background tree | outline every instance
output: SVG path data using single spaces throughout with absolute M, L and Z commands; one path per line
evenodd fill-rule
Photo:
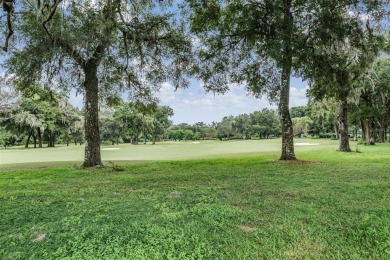
M 234 131 L 233 126 L 235 122 L 235 120 L 233 116 L 231 115 L 223 118 L 221 122 L 218 123 L 216 128 L 218 137 L 221 140 L 226 139 L 230 139 L 233 135 Z
M 171 124 L 171 122 L 168 118 L 174 115 L 173 109 L 168 106 L 159 106 L 155 111 L 152 116 L 153 120 L 150 128 L 150 132 L 153 138 L 153 144 L 155 144 L 159 136 L 164 136 L 164 135 Z
M 72 120 L 70 125 L 69 128 L 69 136 L 70 136 L 72 141 L 75 145 L 84 143 L 85 138 L 84 137 L 84 120 L 82 115 L 78 114 L 77 116 L 76 114 L 74 120 Z
M 378 119 L 380 128 L 379 133 L 379 142 L 385 142 L 386 136 L 386 130 L 388 127 L 390 116 L 390 56 L 384 56 L 376 59 L 369 73 L 370 73 L 373 83 L 376 103 L 378 107 Z
M 68 147 L 70 142 L 80 143 L 84 142 L 83 131 L 84 127 L 83 122 L 83 118 L 80 111 L 69 104 L 66 100 L 62 99 L 62 102 L 60 103 L 59 130 L 59 138 L 65 143 L 66 143 Z
M 248 89 L 257 96 L 267 93 L 271 100 L 277 100 L 282 129 L 282 151 L 280 159 L 285 160 L 291 160 L 296 159 L 293 142 L 293 128 L 289 111 L 289 101 L 290 79 L 293 74 L 312 79 L 313 72 L 325 65 L 319 62 L 309 62 L 314 59 L 319 61 L 318 55 L 326 57 L 334 55 L 326 50 L 331 42 L 347 38 L 359 31 L 361 15 L 348 15 L 352 13 L 368 15 L 382 13 L 381 1 L 350 0 L 332 1 L 306 1 L 292 0 L 270 1 L 266 0 L 256 1 L 214 0 L 207 1 L 199 0 L 188 0 L 193 12 L 191 19 L 191 28 L 197 35 L 201 41 L 199 53 L 199 76 L 205 83 L 206 90 L 218 92 L 226 92 L 232 82 L 246 84 Z
M 70 142 L 66 138 L 70 138 L 69 133 L 70 126 L 77 120 L 79 119 L 75 108 L 68 104 L 65 97 L 57 93 L 52 90 L 35 85 L 30 87 L 28 91 L 24 92 L 11 107 L 9 111 L 5 110 L 2 110 L 1 114 L 7 114 L 1 122 L 10 132 L 17 136 L 24 135 L 27 137 L 25 147 L 29 146 L 31 137 L 35 146 L 41 148 L 43 141 L 47 141 L 48 147 L 54 147 L 57 138 L 61 136 L 63 137 L 65 142 Z
M 7 63 L 10 73 L 15 73 L 17 79 L 24 86 L 28 86 L 27 82 L 56 79 L 60 86 L 75 87 L 85 95 L 85 152 L 84 167 L 90 167 L 102 165 L 100 153 L 100 137 L 98 119 L 98 105 L 99 95 L 110 95 L 124 88 L 131 89 L 133 97 L 150 95 L 152 86 L 160 86 L 162 82 L 172 81 L 176 87 L 186 86 L 185 74 L 190 65 L 190 39 L 184 35 L 185 26 L 179 22 L 175 21 L 177 17 L 170 5 L 173 1 L 134 1 L 130 4 L 124 0 L 100 0 L 96 1 L 69 1 L 65 4 L 56 6 L 56 10 L 49 8 L 43 10 L 51 19 L 39 27 L 41 20 L 29 5 L 24 6 L 28 10 L 24 14 L 21 29 L 23 42 L 22 47 Z M 42 77 L 43 71 L 48 77 Z
M 0 112 L 1 110 L 3 114 L 11 110 L 15 104 L 18 97 L 19 96 L 17 92 L 10 84 L 9 79 L 8 81 L 6 77 L 2 76 L 1 78 L 0 76 Z
M 147 132 L 146 130 L 151 128 L 153 123 L 153 119 L 151 115 L 157 110 L 157 104 L 155 101 L 151 102 L 144 102 L 138 101 L 134 103 L 134 106 L 135 110 L 139 112 L 142 116 L 142 129 L 144 140 L 144 144 L 146 144 L 146 140 L 147 138 L 146 136 Z
M 334 97 L 339 103 L 339 114 L 338 112 L 340 138 L 339 151 L 350 152 L 349 140 L 348 117 L 348 99 L 353 89 L 358 87 L 360 78 L 368 68 L 379 51 L 382 38 L 380 35 L 376 35 L 369 21 L 382 19 L 384 9 L 379 9 L 381 1 L 372 1 L 366 3 L 362 2 L 345 10 L 341 9 L 332 11 L 338 13 L 341 20 L 338 24 L 333 24 L 334 28 L 320 39 L 309 39 L 309 41 L 324 42 L 318 48 L 311 50 L 311 54 L 307 63 L 312 69 L 305 70 L 306 75 L 311 81 L 311 95 L 315 98 L 320 99 L 326 97 Z M 362 19 L 362 14 L 367 15 L 366 20 Z
M 303 116 L 305 117 L 293 117 L 292 119 L 293 125 L 294 135 L 300 137 L 304 136 L 308 136 L 308 125 L 309 125 L 311 121 L 309 118 L 310 117 Z
M 250 115 L 251 120 L 251 124 L 250 128 L 252 132 L 252 133 L 256 133 L 258 135 L 260 139 L 267 139 L 269 138 L 271 134 L 277 137 L 280 133 L 280 121 L 278 116 L 276 112 L 272 110 L 265 108 L 261 111 L 256 111 L 251 114 Z
M 331 133 L 333 130 L 333 135 L 335 139 L 339 140 L 339 133 L 338 114 L 339 104 L 335 98 L 328 98 L 326 99 L 318 100 L 314 101 L 310 101 L 308 105 L 308 115 L 310 119 L 309 126 L 308 124 L 309 129 L 308 131 L 312 134 L 317 135 L 320 137 L 326 135 L 325 133 Z
M 371 78 L 368 72 L 365 72 L 364 75 L 360 76 L 357 87 L 351 91 L 351 95 L 349 107 L 351 108 L 351 116 L 352 118 L 348 121 L 355 124 L 359 124 L 363 132 L 362 138 L 366 143 L 368 145 L 374 144 L 375 140 L 375 125 L 378 113 L 376 104 L 375 103 L 374 86 Z
M 168 128 L 168 135 L 169 139 L 176 141 L 178 140 L 180 141 L 184 139 L 184 130 L 183 130 L 176 126 L 172 126 L 169 130 Z
M 301 137 L 302 135 L 307 136 L 309 131 L 309 125 L 312 121 L 306 115 L 307 111 L 307 107 L 305 106 L 301 106 L 297 107 L 294 107 L 290 108 L 290 114 L 292 119 L 293 127 L 293 131 L 295 136 Z
M 105 108 L 102 108 L 99 116 L 99 120 L 101 132 L 101 141 L 104 142 L 108 142 L 112 144 L 112 145 L 117 144 L 120 142 L 124 133 L 124 127 L 119 120 L 116 120 L 115 113 L 116 112 L 113 108 L 107 107 L 103 107 Z
M 217 137 L 217 131 L 215 127 L 207 126 L 203 127 L 202 127 L 200 131 L 201 133 L 201 137 L 204 141 L 205 139 L 209 140 L 213 139 Z
M 242 115 L 239 115 L 235 118 L 233 126 L 235 132 L 240 133 L 243 139 L 250 139 L 251 133 L 251 118 L 249 115 L 245 114 L 240 114 Z
M 305 117 L 307 112 L 307 106 L 297 106 L 299 107 L 294 107 L 290 108 L 290 112 L 291 118 L 296 118 Z

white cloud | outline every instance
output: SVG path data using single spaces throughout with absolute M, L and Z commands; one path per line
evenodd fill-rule
M 168 83 L 164 83 L 160 91 L 156 93 L 162 104 L 171 106 L 174 110 L 175 114 L 172 118 L 175 124 L 183 122 L 194 123 L 202 121 L 209 124 L 213 121 L 220 121 L 224 116 L 233 115 L 235 116 L 244 113 L 248 114 L 266 108 L 276 109 L 276 105 L 270 105 L 266 97 L 258 99 L 247 93 L 243 86 L 235 84 L 231 86 L 231 90 L 223 95 L 220 94 L 206 93 L 203 88 L 203 82 L 193 82 L 188 89 L 184 89 L 174 92 L 174 87 Z M 309 89 L 306 82 L 304 86 L 301 82 L 296 82 L 290 90 L 290 107 L 303 106 L 307 104 L 306 91 Z
M 157 91 L 155 95 L 160 101 L 160 102 L 165 104 L 175 102 L 177 98 L 181 93 L 181 90 L 179 89 L 175 91 L 175 87 L 171 84 L 167 82 L 166 82 L 162 84 L 161 88 Z
M 309 86 L 307 86 L 303 88 L 290 87 L 290 107 L 303 106 L 307 105 L 308 99 L 306 95 L 307 91 L 309 88 Z
M 266 107 L 276 108 L 271 106 L 266 98 L 258 99 L 246 94 L 245 91 L 232 90 L 222 95 L 215 95 L 211 93 L 200 94 L 200 91 L 190 97 L 186 94 L 183 99 L 178 99 L 174 102 L 175 106 L 175 116 L 172 118 L 175 123 L 187 122 L 188 123 L 194 123 L 202 121 L 206 123 L 210 123 L 213 121 L 220 121 L 224 116 L 233 115 L 235 116 L 241 114 L 246 113 L 248 114 Z

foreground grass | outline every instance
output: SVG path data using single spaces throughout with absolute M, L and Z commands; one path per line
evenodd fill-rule
M 344 154 L 329 150 L 322 152 L 301 151 L 300 158 L 314 162 L 301 164 L 280 163 L 276 159 L 279 153 L 233 158 L 142 163 L 102 169 L 84 170 L 74 166 L 68 167 L 8 171 L 0 173 L 0 259 L 97 259 L 276 259 L 338 259 L 390 259 L 390 145 L 386 144 L 373 147 L 362 147 L 361 153 Z

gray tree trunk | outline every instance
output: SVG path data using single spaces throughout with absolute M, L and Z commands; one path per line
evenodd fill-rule
M 281 155 L 280 160 L 296 160 L 294 149 L 293 136 L 293 127 L 292 122 L 289 111 L 289 103 L 290 81 L 292 65 L 292 48 L 291 44 L 292 40 L 292 32 L 293 16 L 291 10 L 292 0 L 284 0 L 284 13 L 283 28 L 284 38 L 283 47 L 284 45 L 283 54 L 283 63 L 281 79 L 281 84 L 279 104 L 279 113 L 281 122 L 282 134 L 282 151 Z
M 341 102 L 340 100 L 339 115 L 339 126 L 340 134 L 339 151 L 346 152 L 351 152 L 350 146 L 349 144 L 348 125 L 348 111 L 347 100 L 345 96 Z
M 86 63 L 84 68 L 85 78 L 84 86 L 85 90 L 85 154 L 84 160 L 83 167 L 87 167 L 104 166 L 101 160 L 100 147 L 100 134 L 99 129 L 98 106 L 98 79 L 97 74 L 98 64 L 90 61 Z

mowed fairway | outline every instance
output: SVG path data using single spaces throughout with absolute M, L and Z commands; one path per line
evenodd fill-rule
M 101 151 L 103 161 L 127 161 L 158 160 L 176 160 L 191 159 L 208 158 L 232 156 L 241 156 L 250 154 L 269 153 L 278 153 L 281 148 L 281 139 L 271 139 L 267 140 L 250 140 L 242 141 L 238 140 L 232 141 L 198 141 L 162 142 L 152 145 L 149 143 L 145 145 L 141 143 L 137 145 L 126 144 L 102 146 Z M 14 148 L 0 149 L 0 166 L 6 164 L 41 162 L 64 162 L 68 161 L 77 162 L 82 162 L 84 154 L 84 146 L 69 146 L 59 145 L 54 148 L 27 148 Z M 296 148 L 298 152 L 306 150 L 333 150 L 337 149 L 337 142 L 327 140 L 297 139 L 298 146 Z M 308 144 L 314 144 L 309 146 Z
M 0 170 L 0 259 L 390 259 L 390 143 L 358 147 L 359 152 L 337 153 L 337 142 L 325 140 L 299 140 L 295 142 L 320 144 L 309 146 L 296 146 L 297 154 L 302 161 L 291 163 L 278 161 L 280 140 L 274 140 L 186 143 L 168 143 L 155 145 L 135 146 L 124 145 L 106 147 L 123 149 L 102 151 L 104 161 L 115 160 L 115 165 L 108 163 L 106 168 L 84 169 L 79 167 L 82 157 L 82 147 L 60 147 L 53 149 L 29 149 L 27 153 L 44 155 L 52 152 L 49 163 L 22 164 L 22 159 L 4 164 Z M 26 149 L 8 149 L 1 151 L 2 159 L 26 156 Z M 58 168 L 53 160 L 73 161 Z M 356 143 L 351 143 L 352 150 L 356 151 Z M 128 160 L 138 160 L 134 165 Z M 79 157 L 70 156 L 77 152 Z

